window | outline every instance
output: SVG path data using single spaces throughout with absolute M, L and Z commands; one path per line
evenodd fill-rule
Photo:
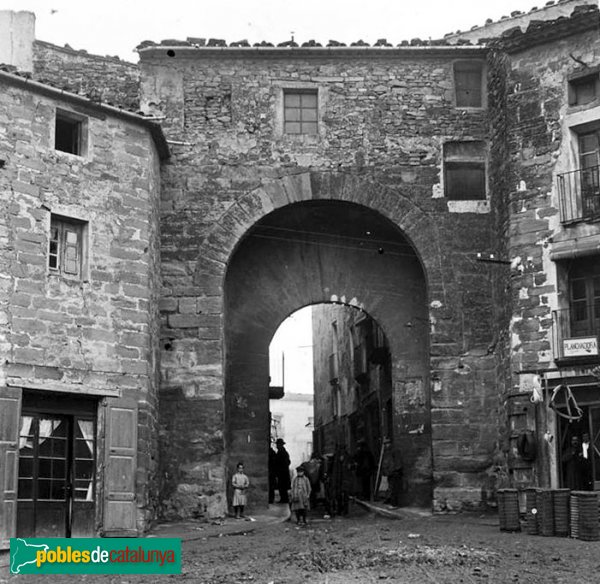
M 589 122 L 571 127 L 573 140 L 577 151 L 577 161 L 572 170 L 558 174 L 557 179 L 561 218 L 562 223 L 572 223 L 582 221 L 595 221 L 600 219 L 600 129 L 596 119 Z
M 580 164 L 579 177 L 581 192 L 581 205 L 584 218 L 591 219 L 597 218 L 600 214 L 600 186 L 599 176 L 600 154 L 600 133 L 598 130 L 578 135 L 579 156 Z
M 600 261 L 596 258 L 586 258 L 575 262 L 571 266 L 569 281 L 570 316 L 571 324 L 571 336 L 575 337 L 593 335 L 600 333 Z
M 454 63 L 455 102 L 457 107 L 468 107 L 479 108 L 483 107 L 483 63 L 480 61 L 460 61 Z
M 448 142 L 444 144 L 444 186 L 445 196 L 451 200 L 482 200 L 486 199 L 485 143 L 481 141 L 471 141 L 467 142 Z
M 82 270 L 83 246 L 83 239 L 85 223 L 78 221 L 61 217 L 56 215 L 51 215 L 51 224 L 48 254 L 48 266 L 51 272 L 58 273 L 65 275 L 80 277 Z
M 318 134 L 318 97 L 317 90 L 309 90 L 284 90 L 284 133 L 289 134 L 314 135 Z
M 599 93 L 599 75 L 597 71 L 596 73 L 590 75 L 586 75 L 571 79 L 569 82 L 569 105 L 574 106 L 587 104 L 595 101 Z
M 64 152 L 81 156 L 85 155 L 86 140 L 85 129 L 85 117 L 79 115 L 72 112 L 68 112 L 61 110 L 57 110 L 55 124 L 55 149 Z

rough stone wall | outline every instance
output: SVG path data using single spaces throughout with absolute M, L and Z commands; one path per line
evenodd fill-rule
M 513 36 L 509 43 L 506 113 L 508 175 L 510 178 L 507 209 L 509 213 L 508 256 L 512 260 L 511 271 L 512 318 L 510 326 L 511 372 L 512 379 L 507 407 L 511 444 L 509 462 L 512 482 L 517 486 L 534 483 L 550 485 L 550 466 L 556 459 L 555 447 L 541 439 L 552 422 L 541 405 L 535 406 L 529 402 L 534 382 L 534 374 L 554 367 L 552 351 L 552 311 L 567 300 L 557 287 L 557 264 L 549 255 L 560 241 L 570 242 L 573 247 L 577 239 L 588 236 L 597 230 L 587 223 L 564 228 L 560 223 L 556 174 L 578 169 L 576 134 L 572 132 L 574 108 L 568 106 L 568 76 L 585 70 L 581 63 L 597 64 L 600 57 L 600 43 L 598 39 L 598 12 L 596 8 L 579 12 L 579 17 L 569 22 L 562 20 L 532 29 L 526 34 Z M 520 430 L 537 429 L 539 454 L 536 465 L 526 463 L 518 456 L 515 441 Z M 578 110 L 592 108 L 590 120 L 600 120 L 595 103 Z
M 490 192 L 494 229 L 497 236 L 494 242 L 494 261 L 483 263 L 492 280 L 492 288 L 495 325 L 495 336 L 491 348 L 496 358 L 496 375 L 498 392 L 496 409 L 500 420 L 507 420 L 507 400 L 511 390 L 512 379 L 511 372 L 511 340 L 509 332 L 512 312 L 512 303 L 508 245 L 509 216 L 508 209 L 509 203 L 508 194 L 516 180 L 512 174 L 514 168 L 509 163 L 508 139 L 509 135 L 507 101 L 507 78 L 510 65 L 507 55 L 500 51 L 491 51 L 488 58 L 489 75 L 488 92 L 488 101 L 490 113 Z M 508 462 L 510 446 L 510 436 L 507 424 L 500 426 L 497 438 L 496 457 L 486 485 L 486 497 L 494 499 L 496 489 L 510 486 Z
M 139 111 L 139 69 L 137 65 L 121 60 L 117 57 L 105 57 L 89 54 L 85 51 L 77 51 L 67 47 L 63 48 L 37 39 L 33 44 L 33 75 L 36 80 L 77 94 L 84 95 L 99 103 L 106 103 L 134 111 Z
M 77 113 L 87 116 L 88 146 L 87 156 L 77 156 L 54 150 L 53 133 L 56 106 L 70 111 L 74 104 L 22 86 L 20 80 L 13 85 L 2 80 L 0 99 L 0 158 L 4 163 L 0 171 L 0 280 L 2 289 L 0 311 L 0 382 L 31 387 L 88 392 L 121 390 L 123 396 L 137 399 L 140 407 L 138 488 L 139 524 L 142 529 L 155 514 L 156 480 L 156 387 L 158 371 L 155 339 L 158 326 L 159 255 L 157 213 L 159 193 L 159 161 L 152 138 L 146 128 L 79 104 Z M 88 222 L 87 269 L 81 279 L 70 279 L 49 272 L 47 255 L 51 212 Z
M 224 417 L 223 351 L 222 286 L 229 255 L 250 227 L 276 207 L 308 197 L 347 198 L 382 212 L 419 238 L 419 214 L 435 230 L 416 245 L 418 255 L 425 257 L 432 324 L 431 369 L 442 381 L 431 406 L 441 467 L 434 478 L 440 489 L 437 508 L 452 508 L 481 501 L 480 484 L 493 456 L 495 432 L 491 430 L 489 402 L 495 400 L 494 372 L 487 351 L 491 341 L 489 275 L 474 259 L 474 252 L 490 250 L 490 223 L 485 204 L 466 205 L 467 213 L 452 213 L 441 191 L 441 146 L 444 140 L 487 139 L 487 111 L 456 109 L 453 105 L 452 60 L 484 55 L 480 50 L 365 52 L 297 51 L 216 51 L 179 47 L 141 50 L 142 105 L 166 117 L 163 127 L 172 144 L 173 157 L 163 174 L 162 222 L 163 330 L 161 413 L 164 436 L 177 436 L 171 443 L 162 443 L 168 487 L 163 494 L 168 512 L 191 515 L 191 503 L 206 494 L 210 513 L 222 512 L 222 502 L 213 503 L 224 490 L 223 463 L 227 448 L 222 433 Z M 319 87 L 321 106 L 319 137 L 296 137 L 280 134 L 282 87 Z M 320 187 L 306 188 L 306 180 Z

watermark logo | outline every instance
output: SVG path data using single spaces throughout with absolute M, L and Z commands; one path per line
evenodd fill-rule
M 181 574 L 181 540 L 175 538 L 10 538 L 10 571 L 14 574 Z

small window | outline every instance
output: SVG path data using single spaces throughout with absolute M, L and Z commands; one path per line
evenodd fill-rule
M 479 61 L 461 61 L 454 63 L 455 98 L 457 107 L 468 107 L 479 108 L 483 107 L 483 94 L 482 90 L 483 84 L 483 63 Z
M 81 277 L 82 269 L 82 263 L 84 247 L 83 242 L 85 223 L 53 215 L 52 214 L 48 254 L 48 266 L 51 272 L 74 277 Z
M 574 106 L 587 104 L 596 100 L 599 93 L 599 75 L 596 71 L 596 73 L 575 78 L 569 81 L 569 105 Z
M 469 142 L 449 142 L 444 145 L 444 186 L 445 196 L 451 200 L 486 200 L 486 194 L 485 143 L 480 141 L 473 141 Z
M 55 149 L 64 152 L 80 156 L 84 156 L 86 143 L 85 128 L 85 118 L 74 113 L 61 110 L 57 110 L 56 114 L 55 129 Z
M 314 135 L 318 133 L 318 97 L 317 90 L 284 90 L 284 130 L 286 134 L 295 134 Z

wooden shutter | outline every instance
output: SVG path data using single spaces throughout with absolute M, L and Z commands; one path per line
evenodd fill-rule
M 64 233 L 64 247 L 63 268 L 65 273 L 76 275 L 79 275 L 80 260 L 79 253 L 81 243 L 80 242 L 80 236 L 79 231 L 75 228 L 65 224 Z
M 136 476 L 137 466 L 137 402 L 127 399 L 114 399 L 108 398 L 105 410 L 104 496 L 103 507 L 103 534 L 110 536 L 137 536 Z
M 7 549 L 10 545 L 10 538 L 16 536 L 16 526 L 18 475 L 18 450 L 22 389 L 5 387 L 0 389 L 0 549 Z

